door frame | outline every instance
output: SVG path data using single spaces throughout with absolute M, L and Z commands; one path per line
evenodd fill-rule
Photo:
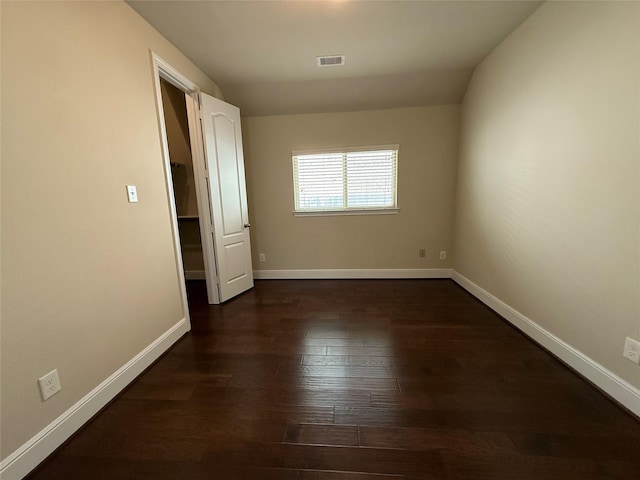
M 177 214 L 164 112 L 160 82 L 161 78 L 185 93 L 194 177 L 196 190 L 197 203 L 207 289 L 208 303 L 213 304 L 219 304 L 218 276 L 215 254 L 205 240 L 211 226 L 211 215 L 206 184 L 206 178 L 203 136 L 200 120 L 200 88 L 192 81 L 151 50 L 151 57 L 156 97 L 156 101 L 165 177 L 165 184 L 170 215 L 176 265 L 180 279 L 181 294 L 185 318 L 189 319 L 185 274 L 182 255 Z M 215 266 L 212 271 L 211 265 Z

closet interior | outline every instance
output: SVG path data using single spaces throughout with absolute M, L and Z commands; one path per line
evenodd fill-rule
M 205 279 L 204 264 L 199 222 L 199 216 L 190 141 L 185 95 L 182 91 L 165 80 L 161 78 L 160 81 L 164 115 L 171 167 L 175 204 L 178 220 L 182 256 L 186 280 Z

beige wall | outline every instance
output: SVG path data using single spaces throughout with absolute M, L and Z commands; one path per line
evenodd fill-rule
M 217 86 L 125 4 L 119 2 L 1 3 L 2 93 L 2 260 L 1 413 L 2 459 L 15 450 L 175 324 L 183 317 L 163 169 L 149 48 L 154 51 L 211 94 L 219 93 Z M 43 404 L 35 381 L 41 376 L 57 367 L 63 390 Z M 125 184 L 137 184 L 140 203 L 127 204 Z
M 616 2 L 546 2 L 478 67 L 464 98 L 455 233 L 455 270 L 636 387 L 640 387 L 640 370 L 621 356 L 625 336 L 640 339 L 640 222 L 639 24 L 639 4 Z
M 441 268 L 450 266 L 449 261 L 439 261 L 439 251 L 451 249 L 453 195 L 458 138 L 459 106 L 436 106 L 359 112 L 251 117 L 242 119 L 248 189 L 254 268 L 270 270 L 275 269 Z M 401 211 L 396 215 L 294 217 L 293 210 L 291 151 L 315 148 L 380 145 L 399 144 L 398 203 Z M 258 253 L 265 253 L 267 262 L 258 263 Z M 418 258 L 419 248 L 426 248 L 426 258 Z

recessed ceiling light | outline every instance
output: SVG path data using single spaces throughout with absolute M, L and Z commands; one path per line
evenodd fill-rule
M 317 67 L 341 66 L 345 64 L 345 55 L 332 55 L 328 56 L 322 56 L 316 57 Z

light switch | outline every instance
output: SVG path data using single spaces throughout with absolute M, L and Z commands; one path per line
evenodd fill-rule
M 135 185 L 127 185 L 126 188 L 127 186 L 128 199 L 129 203 L 136 203 L 138 202 L 137 189 Z

